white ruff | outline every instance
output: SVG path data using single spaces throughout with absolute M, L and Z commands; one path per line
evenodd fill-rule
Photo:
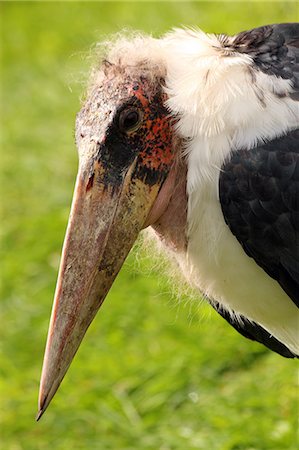
M 263 271 L 244 251 L 225 223 L 218 196 L 219 169 L 232 152 L 241 148 L 251 149 L 259 142 L 272 139 L 291 129 L 299 127 L 299 103 L 291 100 L 288 96 L 279 98 L 277 94 L 288 94 L 291 90 L 290 82 L 254 70 L 250 57 L 243 54 L 235 54 L 227 55 L 221 48 L 221 38 L 187 30 L 177 30 L 169 35 L 165 40 L 167 52 L 167 80 L 168 106 L 175 113 L 179 113 L 178 133 L 189 141 L 186 150 L 188 165 L 187 190 L 189 196 L 188 211 L 188 247 L 184 271 L 189 280 L 195 284 L 206 296 L 219 302 L 227 308 L 258 323 L 295 353 L 299 355 L 299 313 L 298 309 L 276 282 Z

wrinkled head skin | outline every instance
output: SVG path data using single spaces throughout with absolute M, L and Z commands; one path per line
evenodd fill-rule
M 90 324 L 103 301 L 140 231 L 151 222 L 148 218 L 163 185 L 174 165 L 176 155 L 173 132 L 173 121 L 164 105 L 167 96 L 163 92 L 163 78 L 136 67 L 128 70 L 104 60 L 101 69 L 101 82 L 93 84 L 76 121 L 76 140 L 79 156 L 79 167 L 71 211 L 62 254 L 43 366 L 39 398 L 39 411 L 37 419 L 41 417 L 59 386 Z

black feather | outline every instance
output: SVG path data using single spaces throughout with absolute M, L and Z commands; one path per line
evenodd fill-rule
M 217 302 L 210 302 L 214 309 L 232 326 L 242 335 L 248 339 L 256 341 L 264 345 L 273 351 L 287 358 L 297 358 L 298 356 L 293 354 L 286 346 L 279 341 L 273 336 L 268 333 L 264 328 L 254 322 L 250 321 L 243 316 L 242 315 L 238 321 L 234 315 L 229 312 L 224 308 Z
M 253 62 L 256 69 L 270 75 L 274 75 L 291 81 L 293 87 L 293 91 L 289 96 L 295 100 L 299 100 L 299 23 L 287 23 L 279 24 L 269 25 L 242 32 L 235 36 L 224 41 L 224 47 L 227 47 L 239 53 L 245 53 L 252 57 Z
M 276 281 L 299 308 L 299 128 L 281 137 L 250 150 L 242 149 L 233 153 L 231 160 L 224 164 L 221 172 L 219 182 L 219 192 L 222 211 L 227 224 L 242 246 L 245 252 Z M 245 319 L 242 325 L 233 321 L 228 313 L 214 306 L 223 317 L 228 321 L 242 334 L 263 343 L 273 350 L 281 354 L 286 352 L 284 346 L 280 348 L 275 339 L 260 326 Z
M 230 161 L 225 164 L 220 175 L 219 188 L 221 205 L 225 220 L 231 230 L 243 247 L 246 253 L 250 256 L 273 278 L 277 281 L 299 308 L 299 227 L 298 223 L 299 211 L 299 128 L 281 137 L 250 150 L 240 150 L 234 153 Z

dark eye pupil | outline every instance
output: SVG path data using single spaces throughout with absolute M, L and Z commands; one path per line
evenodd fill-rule
M 129 131 L 135 127 L 139 122 L 140 120 L 140 116 L 137 110 L 131 110 L 129 111 L 124 111 L 121 113 L 120 120 L 120 128 L 124 131 Z
M 129 129 L 135 125 L 138 121 L 139 117 L 137 112 L 135 111 L 130 111 L 132 112 L 128 112 L 124 119 L 124 128 Z

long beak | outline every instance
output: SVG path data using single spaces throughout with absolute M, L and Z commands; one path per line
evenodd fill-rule
M 121 181 L 113 185 L 107 179 L 106 169 L 98 162 L 92 163 L 92 171 L 80 168 L 77 178 L 72 207 L 65 239 L 45 352 L 40 387 L 38 420 L 46 409 L 58 388 L 86 332 L 102 303 L 145 222 L 163 181 L 163 176 L 159 182 L 149 184 L 136 176 L 136 159 Z

